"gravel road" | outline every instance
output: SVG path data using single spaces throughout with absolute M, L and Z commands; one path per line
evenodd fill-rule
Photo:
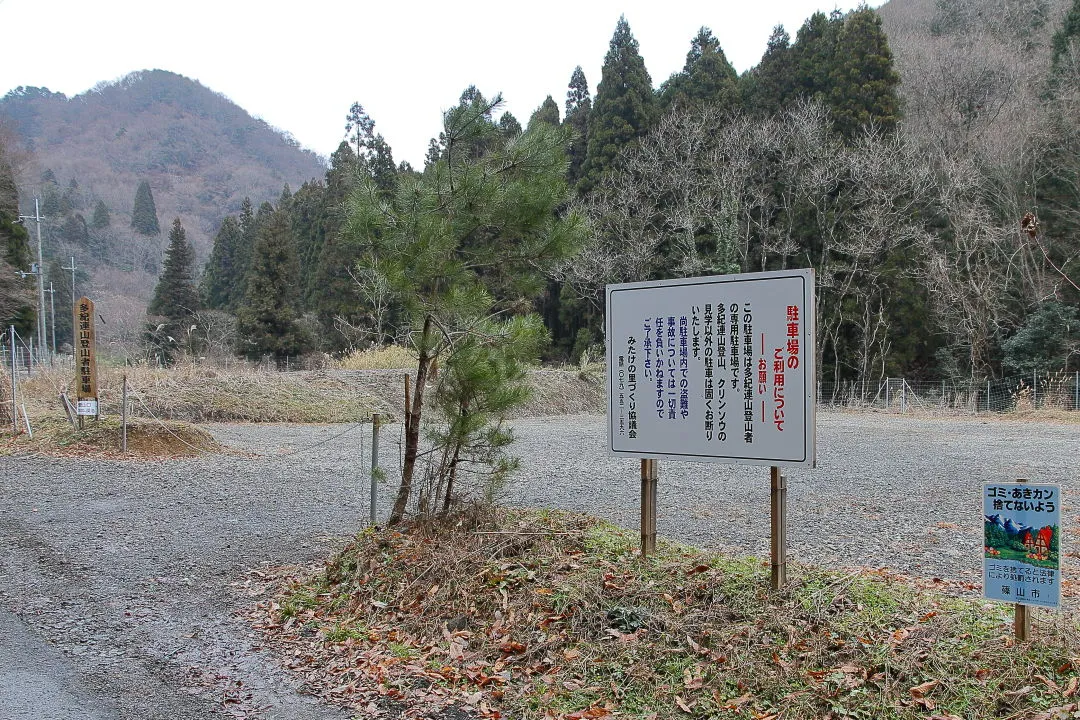
M 280 669 L 235 612 L 250 602 L 242 587 L 248 569 L 268 564 L 304 563 L 322 558 L 366 520 L 370 427 L 221 425 L 208 427 L 222 443 L 244 452 L 182 461 L 124 462 L 23 457 L 0 460 L 0 720 L 236 717 L 305 719 L 351 717 L 302 693 L 296 681 Z M 1080 490 L 1080 426 L 828 413 L 819 416 L 819 468 L 789 471 L 789 536 L 794 559 L 836 567 L 883 566 L 914 575 L 979 582 L 981 545 L 980 486 L 983 481 L 1016 479 L 1061 483 L 1071 498 Z M 508 503 L 586 510 L 632 528 L 637 524 L 638 470 L 636 461 L 606 457 L 604 419 L 591 415 L 516 421 L 523 472 L 505 495 Z M 711 548 L 768 555 L 768 468 L 662 462 L 660 472 L 658 528 L 661 535 Z M 392 478 L 400 460 L 400 432 L 394 427 L 383 428 L 381 464 Z M 1075 553 L 1076 506 L 1068 500 L 1063 507 L 1064 552 Z M 381 488 L 380 516 L 389 508 L 392 487 Z M 1066 556 L 1066 575 L 1076 577 L 1076 560 Z

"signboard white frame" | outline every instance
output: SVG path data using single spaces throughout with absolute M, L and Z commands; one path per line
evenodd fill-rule
M 608 412 L 608 451 L 615 456 L 771 466 L 814 466 L 816 462 L 815 282 L 813 269 L 792 270 L 609 285 L 606 294 L 606 332 Z

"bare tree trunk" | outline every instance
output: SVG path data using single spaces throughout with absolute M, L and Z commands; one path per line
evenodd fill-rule
M 433 330 L 433 319 L 429 313 L 425 318 L 419 350 L 418 365 L 411 412 L 406 419 L 404 456 L 401 481 L 388 522 L 389 526 L 398 523 L 403 519 L 411 494 L 415 464 L 418 453 L 420 424 L 425 386 L 432 357 L 431 351 Z
M 448 515 L 451 507 L 452 499 L 452 494 L 454 487 L 461 448 L 460 444 L 456 444 L 454 450 L 453 456 L 450 462 L 448 478 L 442 510 L 442 514 L 444 517 Z

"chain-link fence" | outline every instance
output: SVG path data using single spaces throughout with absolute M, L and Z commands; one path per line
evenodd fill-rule
M 879 382 L 862 382 L 818 383 L 818 403 L 823 407 L 865 408 L 896 412 L 995 413 L 1041 409 L 1055 409 L 1080 412 L 1080 372 L 1058 373 L 1034 373 L 1025 377 L 1017 376 L 994 380 L 911 380 L 904 378 L 887 378 Z

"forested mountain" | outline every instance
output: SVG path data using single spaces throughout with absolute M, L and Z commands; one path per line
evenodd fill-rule
M 253 117 L 225 97 L 188 78 L 160 69 L 136 72 L 71 98 L 44 88 L 20 87 L 0 99 L 0 156 L 17 159 L 9 164 L 17 184 L 22 214 L 33 214 L 34 197 L 42 199 L 44 253 L 49 280 L 55 284 L 57 308 L 70 304 L 70 273 L 61 269 L 76 257 L 78 293 L 93 293 L 111 319 L 103 337 L 112 342 L 122 337 L 133 343 L 142 331 L 144 309 L 150 298 L 165 255 L 168 228 L 180 217 L 201 269 L 223 217 L 240 211 L 246 197 L 257 203 L 278 198 L 285 185 L 297 186 L 326 172 L 322 159 L 300 147 L 290 136 Z M 68 313 L 57 313 L 58 337 L 62 343 L 71 334 Z M 33 327 L 25 317 L 18 325 Z
M 297 186 L 326 172 L 322 161 L 282 132 L 253 117 L 225 97 L 188 78 L 161 70 L 139 71 L 71 98 L 44 88 L 20 87 L 0 99 L 0 121 L 12 130 L 31 158 L 19 177 L 24 211 L 35 195 L 43 198 L 51 243 L 83 258 L 126 269 L 138 264 L 157 274 L 165 244 L 161 232 L 133 235 L 130 230 L 137 189 L 144 183 L 151 189 L 160 225 L 166 228 L 176 216 L 183 219 L 189 239 L 201 259 L 210 253 L 210 240 L 224 216 L 238 212 L 246 196 L 256 203 L 277 197 L 285 184 Z

